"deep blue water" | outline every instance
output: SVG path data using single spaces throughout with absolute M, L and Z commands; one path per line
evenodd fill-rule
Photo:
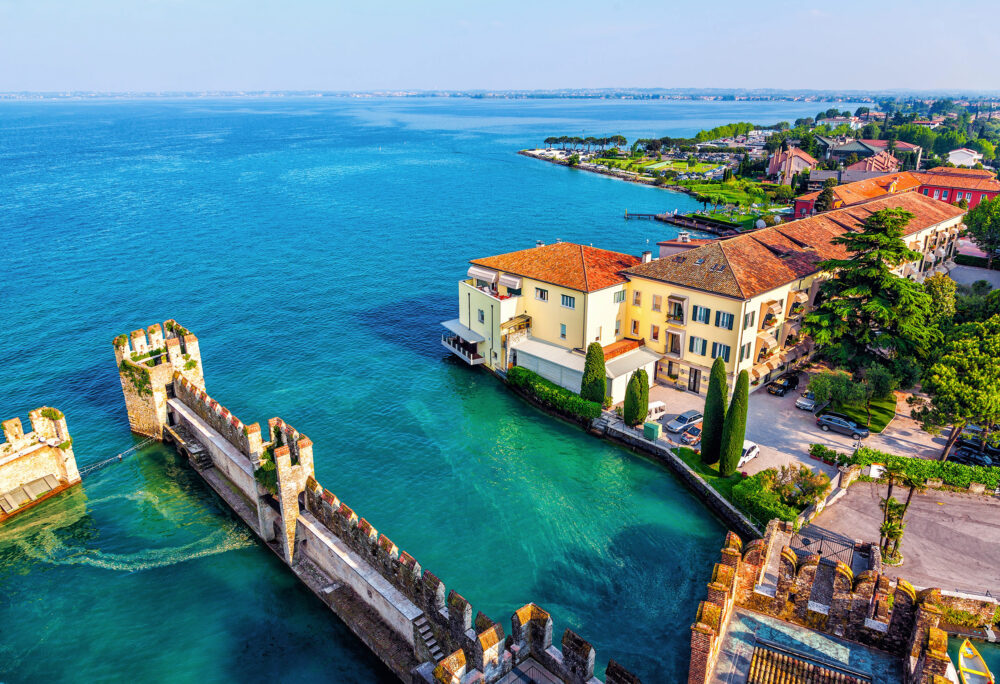
M 534 600 L 554 614 L 556 640 L 570 626 L 595 644 L 601 669 L 612 656 L 650 681 L 678 681 L 685 677 L 690 626 L 725 528 L 668 472 L 537 412 L 510 395 L 493 378 L 450 360 L 438 342 L 438 322 L 455 316 L 457 285 L 470 259 L 562 238 L 635 253 L 673 234 L 666 225 L 621 219 L 622 213 L 694 208 L 689 197 L 529 160 L 514 153 L 555 134 L 681 135 L 738 119 L 766 123 L 815 114 L 818 103 L 751 103 L 301 99 L 0 103 L 0 326 L 0 417 L 22 416 L 43 403 L 65 411 L 80 466 L 109 457 L 132 445 L 110 343 L 114 335 L 173 317 L 199 335 L 208 391 L 248 423 L 279 415 L 314 439 L 317 479 L 507 630 L 513 609 Z M 157 445 L 95 474 L 70 494 L 40 506 L 0 531 L 0 680 L 220 682 L 305 679 L 362 682 L 388 678 L 386 670 L 233 519 L 171 451 Z

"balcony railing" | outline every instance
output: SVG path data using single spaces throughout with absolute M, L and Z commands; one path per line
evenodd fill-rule
M 442 335 L 441 339 L 442 345 L 471 365 L 479 365 L 485 363 L 485 358 L 481 355 L 470 350 L 462 344 L 459 337 L 455 336 Z

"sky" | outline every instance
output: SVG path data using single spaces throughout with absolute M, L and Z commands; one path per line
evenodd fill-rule
M 601 88 L 610 87 L 1000 90 L 1000 41 L 996 37 L 996 0 L 961 0 L 953 4 L 918 0 L 841 0 L 823 3 L 728 0 L 578 0 L 563 2 L 533 0 L 0 0 L 0 91 L 95 91 L 316 90 L 336 91 Z

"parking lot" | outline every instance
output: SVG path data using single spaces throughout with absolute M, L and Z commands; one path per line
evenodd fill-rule
M 763 387 L 750 394 L 746 439 L 757 443 L 762 454 L 742 469 L 751 474 L 770 467 L 799 463 L 815 470 L 821 470 L 832 476 L 837 469 L 810 458 L 807 451 L 810 444 L 819 443 L 844 453 L 851 453 L 855 442 L 848 436 L 819 430 L 813 414 L 796 408 L 795 401 L 808 383 L 808 373 L 801 373 L 799 387 L 782 397 L 771 395 Z M 909 406 L 901 393 L 897 398 L 896 416 L 881 434 L 873 434 L 861 442 L 866 446 L 892 453 L 914 457 L 937 459 L 946 441 L 946 435 L 933 436 L 921 430 L 918 424 L 909 417 Z M 650 401 L 663 401 L 667 407 L 667 413 L 661 421 L 664 425 L 678 414 L 691 409 L 703 411 L 705 397 L 668 387 L 657 385 L 650 389 Z M 666 433 L 667 439 L 677 437 Z

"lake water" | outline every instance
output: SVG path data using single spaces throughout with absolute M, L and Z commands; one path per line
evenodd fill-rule
M 0 225 L 3 229 L 0 288 L 0 418 L 14 417 L 46 403 L 65 411 L 80 466 L 99 461 L 132 446 L 111 345 L 114 335 L 173 317 L 199 335 L 208 391 L 248 424 L 279 415 L 313 439 L 318 480 L 509 632 L 511 612 L 531 600 L 553 613 L 556 641 L 568 626 L 595 644 L 601 670 L 611 656 L 650 682 L 685 678 L 689 629 L 723 539 L 724 526 L 667 471 L 533 410 L 504 390 L 494 378 L 449 359 L 439 342 L 439 322 L 455 316 L 457 285 L 470 259 L 561 239 L 636 253 L 675 233 L 662 223 L 622 220 L 622 213 L 693 209 L 690 197 L 526 159 L 514 153 L 551 135 L 683 135 L 737 119 L 767 123 L 815 114 L 821 103 L 279 99 L 0 103 Z M 231 516 L 171 450 L 156 445 L 87 477 L 82 486 L 23 515 L 0 532 L 0 681 L 289 681 L 309 677 L 348 682 L 390 680 L 389 672 Z

